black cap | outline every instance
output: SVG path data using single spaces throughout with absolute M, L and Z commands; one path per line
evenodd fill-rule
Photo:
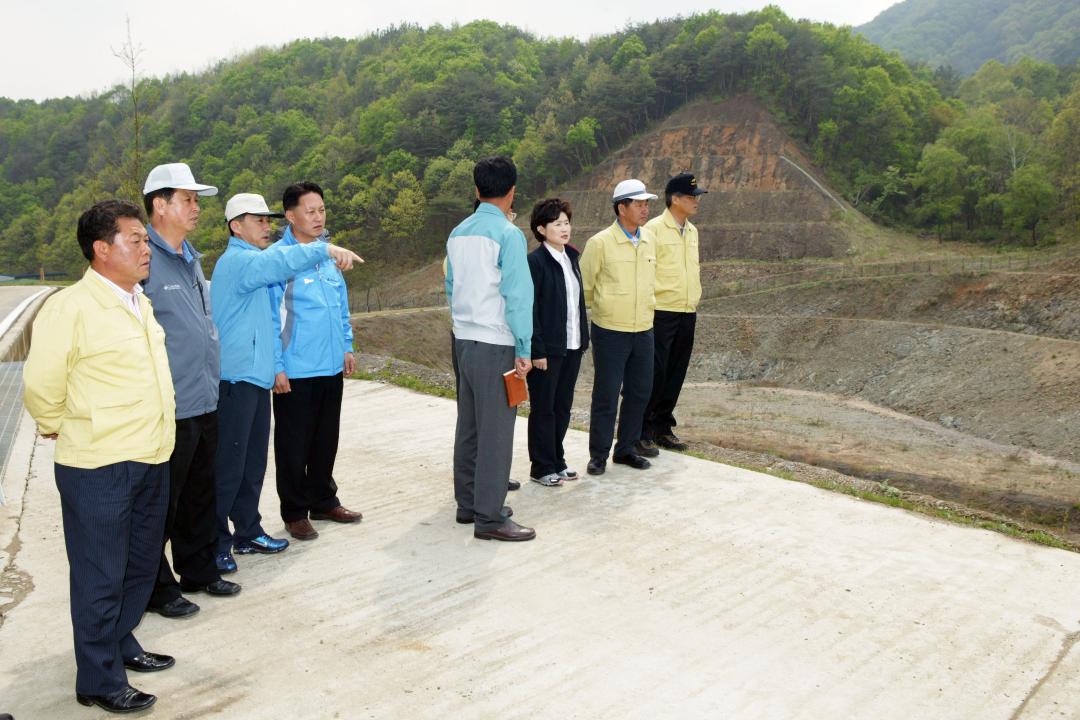
M 679 194 L 696 196 L 707 193 L 707 191 L 697 186 L 697 181 L 694 175 L 690 173 L 681 173 L 671 178 L 667 183 L 664 191 L 669 194 Z

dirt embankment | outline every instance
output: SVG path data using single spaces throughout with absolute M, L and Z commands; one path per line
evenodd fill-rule
M 729 317 L 704 315 L 699 317 L 699 334 L 690 374 L 691 380 L 753 382 L 860 397 L 881 406 L 940 423 L 989 440 L 1034 449 L 1080 463 L 1080 342 L 998 332 L 885 321 L 821 318 Z
M 1037 272 L 1005 272 L 963 275 L 933 275 L 841 280 L 817 283 L 736 297 L 711 299 L 702 304 L 702 312 L 731 315 L 872 318 L 997 330 L 1080 341 L 1080 275 L 1041 271 Z

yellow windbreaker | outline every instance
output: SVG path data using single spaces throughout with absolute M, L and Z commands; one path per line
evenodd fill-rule
M 654 288 L 656 276 L 656 240 L 647 228 L 641 227 L 640 239 L 636 247 L 616 222 L 588 240 L 580 259 L 585 301 L 591 312 L 591 321 L 604 329 L 627 332 L 640 332 L 652 329 L 655 303 Z
M 684 231 L 681 235 L 677 224 L 669 209 L 665 209 L 664 213 L 649 221 L 646 226 L 656 238 L 656 309 L 663 311 L 691 313 L 696 311 L 702 292 L 700 277 L 698 230 L 688 219 L 685 224 Z
M 131 313 L 111 289 L 87 271 L 82 280 L 49 298 L 34 322 L 31 347 L 24 368 L 24 404 L 43 434 L 58 433 L 54 459 L 58 464 L 89 469 L 124 461 L 134 461 L 156 464 L 168 461 L 175 443 L 175 397 L 165 346 L 165 333 L 154 317 L 150 302 L 141 295 L 137 296 L 144 324 Z

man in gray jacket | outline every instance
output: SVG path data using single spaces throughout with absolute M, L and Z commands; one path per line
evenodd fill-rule
M 240 585 L 222 579 L 221 573 L 231 571 L 216 564 L 216 491 L 214 467 L 217 438 L 217 410 L 220 369 L 219 337 L 212 319 L 208 288 L 198 253 L 185 238 L 196 226 L 199 216 L 198 195 L 215 195 L 218 188 L 196 183 L 189 167 L 181 162 L 156 166 L 148 175 L 144 188 L 144 202 L 150 222 L 148 231 L 153 252 L 149 276 L 143 288 L 165 333 L 168 358 L 176 395 L 176 445 L 169 462 L 170 494 L 164 540 L 171 540 L 173 564 L 181 582 L 177 583 L 164 552 L 149 609 L 169 618 L 187 617 L 199 611 L 199 607 L 180 593 L 201 591 L 216 595 L 234 595 L 240 591 Z

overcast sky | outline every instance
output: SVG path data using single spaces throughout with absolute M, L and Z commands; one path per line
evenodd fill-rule
M 316 1 L 280 0 L 166 3 L 129 0 L 0 0 L 6 34 L 0 46 L 0 97 L 37 99 L 96 93 L 124 80 L 124 67 L 111 52 L 124 44 L 126 18 L 130 18 L 136 43 L 143 46 L 142 75 L 155 76 L 184 71 L 197 72 L 215 63 L 259 46 L 278 46 L 294 39 L 333 36 L 354 37 L 403 22 L 423 25 L 463 23 L 482 18 L 515 25 L 542 36 L 575 36 L 582 39 L 611 32 L 631 23 L 716 9 L 722 12 L 744 12 L 765 6 L 765 0 L 685 0 L 668 10 L 653 0 L 598 1 L 564 0 L 494 2 L 413 0 L 409 2 L 337 0 Z M 898 0 L 778 0 L 774 3 L 791 16 L 854 26 L 865 23 Z

